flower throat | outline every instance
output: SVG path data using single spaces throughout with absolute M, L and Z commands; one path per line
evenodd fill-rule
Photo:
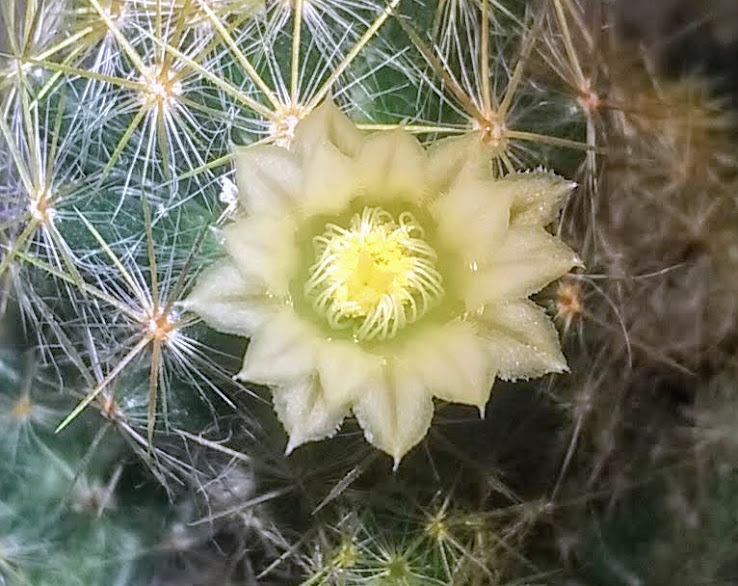
M 304 291 L 315 311 L 325 317 L 331 327 L 338 329 L 352 328 L 356 341 L 382 340 L 393 337 L 405 326 L 418 320 L 443 297 L 444 292 L 441 275 L 436 268 L 437 256 L 435 251 L 424 239 L 424 231 L 412 214 L 403 211 L 395 221 L 394 216 L 380 207 L 365 207 L 362 212 L 354 215 L 347 228 L 327 223 L 324 233 L 314 238 L 316 263 L 310 267 Z

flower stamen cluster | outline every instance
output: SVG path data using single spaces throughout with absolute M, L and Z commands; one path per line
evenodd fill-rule
M 404 327 L 417 321 L 444 295 L 442 277 L 435 266 L 437 254 L 423 238 L 425 232 L 410 212 L 402 212 L 396 222 L 390 213 L 379 207 L 365 207 L 361 214 L 355 214 L 348 229 L 332 224 L 327 224 L 325 233 L 314 238 L 317 261 L 310 269 L 311 275 L 304 288 L 306 297 L 310 299 L 316 312 L 325 316 L 330 326 L 337 329 L 353 328 L 353 335 L 357 341 L 382 340 L 393 337 Z

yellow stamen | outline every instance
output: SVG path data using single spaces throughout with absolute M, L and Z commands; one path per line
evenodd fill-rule
M 434 250 L 423 238 L 424 232 L 414 217 L 409 212 L 401 213 L 397 222 L 392 215 L 381 208 L 367 208 L 352 218 L 348 229 L 332 224 L 327 225 L 325 233 L 315 239 L 317 261 L 310 269 L 310 277 L 305 286 L 305 293 L 318 313 L 324 315 L 331 326 L 337 329 L 353 328 L 354 337 L 360 341 L 393 337 L 400 329 L 422 317 L 443 295 L 442 278 L 435 266 L 437 256 Z

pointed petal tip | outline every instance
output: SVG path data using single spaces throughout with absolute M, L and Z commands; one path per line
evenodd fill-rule
M 294 436 L 290 436 L 287 445 L 285 449 L 285 456 L 289 456 L 296 448 L 300 446 L 302 442 L 298 441 Z
M 556 363 L 552 363 L 545 367 L 545 371 L 542 371 L 528 375 L 528 374 L 515 375 L 513 374 L 500 374 L 498 375 L 501 380 L 514 383 L 522 381 L 530 381 L 545 375 L 560 374 L 566 374 L 570 372 L 570 369 L 564 361 Z
M 567 374 L 571 372 L 566 362 L 559 362 L 561 363 L 554 364 L 549 367 L 548 372 L 544 373 L 545 374 L 550 375 Z

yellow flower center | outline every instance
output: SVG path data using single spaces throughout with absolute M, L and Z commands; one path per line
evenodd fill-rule
M 314 239 L 317 261 L 310 269 L 310 276 L 305 286 L 305 293 L 317 312 L 325 316 L 329 324 L 336 329 L 353 328 L 354 339 L 361 341 L 393 337 L 400 329 L 422 317 L 443 295 L 442 277 L 435 267 L 437 256 L 434 250 L 424 239 L 424 231 L 411 213 L 403 212 L 397 220 L 388 212 L 379 207 L 367 208 L 352 218 L 348 229 L 329 223 L 324 233 Z

